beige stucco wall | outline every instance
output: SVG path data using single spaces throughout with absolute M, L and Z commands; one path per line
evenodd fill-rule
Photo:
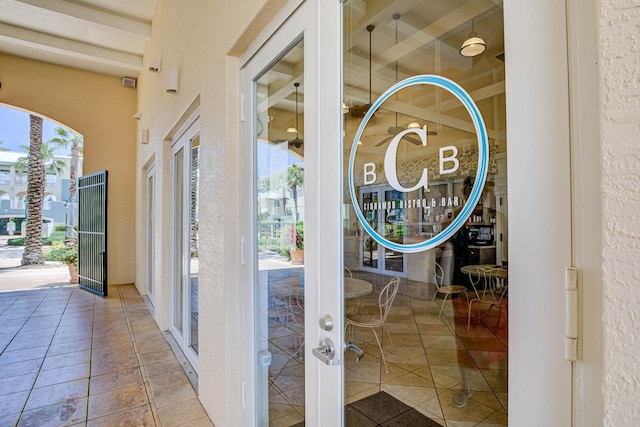
M 201 163 L 199 297 L 199 343 L 201 356 L 199 362 L 199 397 L 216 427 L 241 425 L 241 366 L 239 342 L 240 332 L 239 212 L 240 207 L 237 181 L 239 160 L 239 66 L 237 57 L 227 54 L 239 55 L 284 2 L 280 0 L 250 0 L 241 3 L 201 0 L 191 0 L 187 8 L 183 1 L 165 0 L 159 3 L 153 21 L 151 40 L 143 61 L 145 71 L 150 62 L 162 58 L 161 73 L 142 71 L 138 81 L 138 110 L 143 114 L 138 127 L 151 130 L 149 145 L 138 145 L 137 188 L 144 194 L 146 168 L 152 165 L 156 175 L 155 238 L 156 267 L 153 299 L 155 318 L 162 330 L 170 328 L 171 257 L 170 242 L 171 216 L 175 209 L 171 201 L 171 176 L 169 172 L 171 153 L 171 139 L 193 110 L 199 108 L 200 122 Z M 179 72 L 179 91 L 175 94 L 167 94 L 164 87 L 167 68 L 177 68 Z M 137 252 L 144 255 L 145 218 L 140 214 L 137 219 Z M 139 262 L 136 269 L 136 282 L 141 293 L 145 293 L 145 266 Z M 145 205 L 142 197 L 136 202 L 141 213 Z
M 135 140 L 136 124 L 132 117 L 136 107 L 136 91 L 123 86 L 120 78 L 33 61 L 0 53 L 0 103 L 30 111 L 66 126 L 83 135 L 84 141 L 84 153 L 83 174 L 89 174 L 105 169 L 109 171 L 108 198 L 108 284 L 132 283 L 134 279 L 135 252 L 132 244 L 134 237 L 135 189 L 132 185 L 135 171 Z
M 600 11 L 599 15 L 601 83 L 602 163 L 603 242 L 604 326 L 604 410 L 606 426 L 632 425 L 640 420 L 640 324 L 638 317 L 640 312 L 640 223 L 638 216 L 640 209 L 640 54 L 640 2 L 628 0 L 599 1 Z

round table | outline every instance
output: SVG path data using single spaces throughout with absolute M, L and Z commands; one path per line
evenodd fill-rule
M 491 276 L 495 277 L 499 279 L 507 279 L 508 274 L 507 270 L 499 266 L 494 265 L 490 264 L 484 264 L 482 265 L 467 265 L 460 268 L 460 271 L 465 274 L 477 276 L 480 276 L 484 274 L 484 271 L 491 270 Z
M 344 280 L 344 297 L 345 299 L 357 297 L 365 295 L 370 293 L 373 289 L 372 283 L 361 279 L 357 279 L 345 277 Z

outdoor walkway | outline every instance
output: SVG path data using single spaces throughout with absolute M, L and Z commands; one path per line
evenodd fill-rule
M 186 425 L 195 427 L 212 425 L 184 371 L 133 285 L 109 286 L 109 297 L 104 299 L 73 286 L 61 286 L 0 293 L 0 426 L 175 426 Z

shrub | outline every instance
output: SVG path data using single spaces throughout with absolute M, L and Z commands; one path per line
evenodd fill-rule
M 45 260 L 48 261 L 57 261 L 62 262 L 66 264 L 77 264 L 78 253 L 77 246 L 73 245 L 69 246 L 65 246 L 58 243 L 51 249 L 44 254 Z
M 59 231 L 65 232 L 66 230 L 66 226 L 64 225 L 58 225 L 54 227 L 54 231 L 58 232 Z
M 25 239 L 22 237 L 16 237 L 18 238 L 14 238 L 8 239 L 7 244 L 11 246 L 24 246 L 25 242 Z

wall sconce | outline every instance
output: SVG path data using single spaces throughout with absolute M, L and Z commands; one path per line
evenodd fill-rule
M 149 129 L 143 128 L 142 130 L 141 128 L 140 139 L 142 144 L 148 144 L 149 142 Z
M 150 72 L 159 73 L 161 68 L 161 61 L 159 60 L 152 60 L 150 64 L 148 68 L 148 69 Z
M 179 70 L 176 68 L 168 68 L 166 71 L 166 77 L 165 88 L 167 93 L 178 93 Z
M 141 112 L 137 112 L 133 115 L 133 119 L 140 120 L 142 115 L 142 113 Z

